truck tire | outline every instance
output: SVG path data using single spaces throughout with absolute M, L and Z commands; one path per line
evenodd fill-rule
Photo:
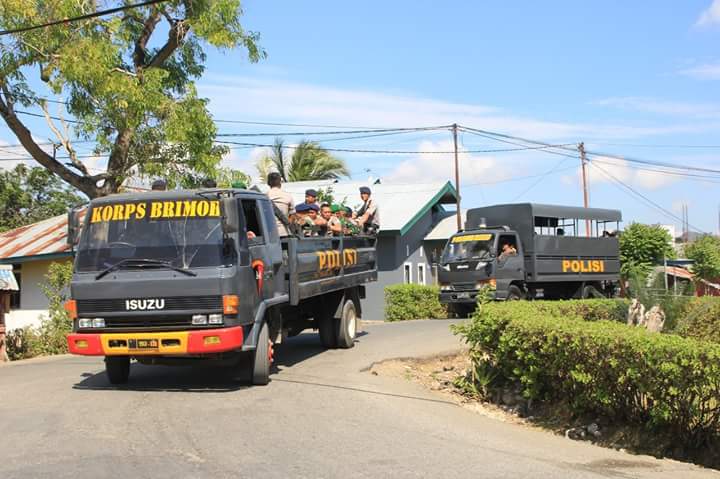
M 256 348 L 254 352 L 251 364 L 251 383 L 254 385 L 267 385 L 269 380 L 271 361 L 271 350 L 268 327 L 267 323 L 263 322 L 261 328 Z
M 354 341 L 357 334 L 357 326 L 358 318 L 356 308 L 354 302 L 350 299 L 346 299 L 343 305 L 340 319 L 337 323 L 337 346 L 345 349 L 354 347 Z
M 110 383 L 115 385 L 124 384 L 128 382 L 130 370 L 130 356 L 105 356 L 106 374 Z
M 524 298 L 524 296 L 522 291 L 518 286 L 514 285 L 510 285 L 508 289 L 508 293 L 506 301 L 507 300 L 509 301 L 520 300 Z
M 315 318 L 318 328 L 320 340 L 323 347 L 327 349 L 335 349 L 337 346 L 337 325 L 338 321 L 335 319 L 332 311 L 325 307 L 321 307 L 317 313 Z

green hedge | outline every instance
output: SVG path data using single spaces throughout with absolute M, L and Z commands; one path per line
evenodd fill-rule
M 521 383 L 526 398 L 565 402 L 575 414 L 599 414 L 674 434 L 687 446 L 698 447 L 720 434 L 720 345 L 675 335 L 651 333 L 642 328 L 632 327 L 612 321 L 587 321 L 581 312 L 591 319 L 608 315 L 608 303 L 596 300 L 552 305 L 546 302 L 485 304 L 469 322 L 454 328 L 471 347 L 471 355 L 476 367 L 493 367 L 502 380 Z
M 442 319 L 447 318 L 447 310 L 439 301 L 439 289 L 434 286 L 427 286 L 412 284 L 404 284 L 400 285 L 394 285 L 385 287 L 385 321 L 396 321 L 420 319 Z
M 689 299 L 683 306 L 682 312 L 677 320 L 673 331 L 683 336 L 706 340 L 720 343 L 720 297 L 701 297 Z

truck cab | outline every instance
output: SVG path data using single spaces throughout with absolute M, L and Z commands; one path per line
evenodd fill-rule
M 496 299 L 519 299 L 518 290 L 509 287 L 515 282 L 523 282 L 525 278 L 523 255 L 523 246 L 516 231 L 505 228 L 496 228 L 494 229 L 479 229 L 461 232 L 452 236 L 447 243 L 440 260 L 438 272 L 441 302 L 451 304 L 458 313 L 473 309 L 477 299 L 478 291 L 486 284 L 494 286 L 497 292 Z

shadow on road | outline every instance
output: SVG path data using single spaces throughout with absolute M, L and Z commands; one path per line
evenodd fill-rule
M 232 366 L 209 363 L 180 366 L 150 366 L 132 362 L 129 382 L 124 385 L 111 385 L 104 371 L 99 373 L 84 373 L 82 380 L 74 385 L 73 389 L 94 390 L 118 390 L 172 392 L 191 392 L 195 393 L 212 392 L 232 392 L 250 387 L 249 381 L 250 367 L 250 354 L 245 354 L 237 365 Z M 284 343 L 276 346 L 274 362 L 271 371 L 271 379 L 282 375 L 282 368 L 292 366 L 325 352 L 319 341 L 319 336 L 314 333 L 305 333 L 293 338 L 286 339 Z M 368 333 L 358 333 L 358 338 Z

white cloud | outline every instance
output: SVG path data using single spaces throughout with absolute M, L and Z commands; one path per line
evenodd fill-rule
M 708 8 L 702 12 L 695 25 L 701 27 L 707 27 L 715 25 L 720 23 L 720 0 L 713 0 L 712 4 Z
M 636 111 L 666 115 L 674 115 L 701 118 L 705 119 L 720 118 L 720 106 L 702 103 L 671 101 L 646 97 L 611 97 L 593 102 L 594 105 L 605 106 L 625 110 Z M 718 68 L 720 74 L 720 65 Z
M 708 63 L 680 70 L 680 74 L 702 80 L 720 80 L 720 63 Z
M 690 124 L 666 124 L 651 127 L 573 122 L 558 122 L 515 115 L 492 106 L 442 101 L 403 93 L 398 94 L 356 89 L 347 89 L 267 79 L 208 75 L 198 86 L 201 95 L 210 98 L 210 108 L 217 119 L 253 120 L 259 117 L 273 121 L 290 121 L 294 123 L 314 123 L 368 127 L 398 127 L 460 124 L 481 129 L 506 133 L 529 138 L 551 140 L 574 140 L 587 136 L 609 138 L 633 138 L 656 135 L 720 130 L 720 124 L 706 122 Z
M 389 174 L 384 176 L 387 180 L 400 183 L 407 183 L 437 181 L 442 181 L 454 179 L 454 155 L 446 152 L 453 152 L 453 142 L 449 141 L 422 141 L 418 146 L 418 152 L 437 152 L 437 154 L 419 154 L 413 158 L 402 162 L 393 170 Z M 507 178 L 506 168 L 499 168 L 499 162 L 495 157 L 474 155 L 467 152 L 466 148 L 459 148 L 458 158 L 461 175 L 461 186 L 465 184 L 480 183 Z
M 606 183 L 615 183 L 616 180 L 634 187 L 638 187 L 650 190 L 656 190 L 674 183 L 678 178 L 673 176 L 654 171 L 642 170 L 634 168 L 629 162 L 623 159 L 598 156 L 593 158 L 588 169 L 588 181 L 590 185 Z M 582 172 L 581 167 L 578 167 L 575 178 L 567 176 L 562 180 L 567 184 L 575 184 L 582 179 Z

